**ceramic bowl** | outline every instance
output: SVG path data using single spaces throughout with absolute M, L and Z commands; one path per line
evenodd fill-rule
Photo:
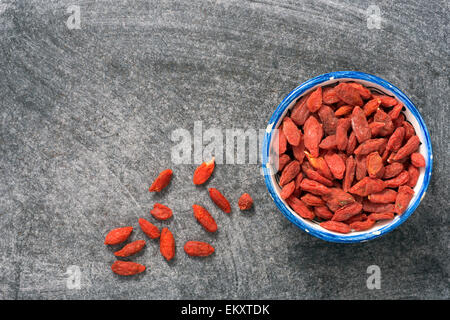
M 427 128 L 419 112 L 410 99 L 396 87 L 387 81 L 376 76 L 360 72 L 348 71 L 339 71 L 321 75 L 304 82 L 288 94 L 277 107 L 269 121 L 264 137 L 262 152 L 262 165 L 265 182 L 269 192 L 279 210 L 295 225 L 306 232 L 314 236 L 327 241 L 347 243 L 367 241 L 381 236 L 395 229 L 408 219 L 415 210 L 425 195 L 431 177 L 433 156 L 430 138 Z M 379 221 L 369 230 L 357 232 L 353 231 L 347 234 L 342 234 L 327 230 L 320 226 L 318 222 L 304 219 L 294 212 L 280 196 L 280 188 L 276 178 L 275 162 L 276 156 L 273 150 L 275 131 L 279 126 L 287 112 L 293 107 L 299 98 L 321 86 L 331 85 L 338 82 L 347 82 L 349 81 L 358 82 L 369 88 L 394 97 L 405 105 L 406 111 L 402 111 L 407 119 L 413 126 L 422 143 L 419 151 L 426 159 L 426 168 L 420 168 L 420 176 L 414 189 L 415 193 L 406 211 L 392 220 L 384 221 Z

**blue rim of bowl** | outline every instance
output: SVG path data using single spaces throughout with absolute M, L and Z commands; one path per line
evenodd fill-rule
M 431 142 L 428 130 L 418 110 L 408 97 L 399 89 L 387 81 L 376 76 L 362 72 L 350 71 L 338 71 L 320 75 L 309 80 L 303 83 L 288 94 L 277 107 L 269 121 L 264 137 L 262 151 L 262 165 L 265 182 L 269 192 L 276 205 L 287 218 L 290 221 L 299 228 L 316 237 L 330 242 L 349 243 L 367 241 L 376 238 L 393 230 L 405 222 L 415 210 L 420 203 L 424 196 L 431 177 L 433 156 Z M 287 107 L 296 99 L 304 93 L 317 85 L 329 80 L 342 79 L 342 78 L 368 81 L 378 85 L 392 92 L 416 118 L 425 137 L 425 145 L 427 149 L 425 174 L 421 188 L 418 195 L 415 200 L 399 218 L 375 231 L 371 231 L 354 235 L 341 235 L 324 231 L 310 227 L 299 217 L 293 215 L 278 195 L 272 183 L 270 171 L 267 167 L 270 151 L 269 149 L 275 124 L 279 121 Z

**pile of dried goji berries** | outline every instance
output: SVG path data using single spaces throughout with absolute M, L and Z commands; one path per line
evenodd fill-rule
M 419 176 L 419 168 L 425 166 L 425 159 L 418 151 L 421 143 L 412 125 L 407 121 L 403 112 L 404 105 L 392 97 L 372 91 L 357 82 L 342 82 L 335 86 L 320 87 L 299 99 L 283 120 L 278 131 L 278 175 L 281 195 L 295 212 L 303 218 L 318 221 L 323 228 L 340 233 L 369 230 L 377 221 L 391 219 L 405 211 L 414 194 L 413 188 L 416 184 Z
M 160 232 L 159 228 L 144 218 L 140 218 L 138 222 L 141 229 L 150 239 L 159 239 L 160 254 L 168 261 L 174 258 L 175 254 L 175 239 L 172 233 L 168 228 L 163 228 Z M 209 243 L 198 241 L 187 241 L 184 246 L 184 251 L 190 256 L 195 256 L 202 257 L 211 255 L 216 250 Z M 213 232 L 217 231 L 217 225 L 211 214 L 203 207 L 196 204 L 192 205 L 194 216 L 207 232 Z M 133 275 L 143 272 L 146 268 L 144 265 L 129 261 L 116 260 L 111 267 L 112 271 L 120 275 Z M 133 231 L 133 227 L 127 226 L 111 230 L 106 236 L 104 244 L 109 245 L 117 245 L 126 241 Z M 195 169 L 192 182 L 196 185 L 204 184 L 211 176 L 215 167 L 214 157 L 211 161 L 203 163 Z M 139 252 L 144 248 L 146 244 L 145 240 L 138 240 L 127 244 L 113 254 L 118 257 L 128 257 Z M 170 182 L 173 174 L 172 170 L 168 169 L 161 172 L 149 188 L 149 192 L 159 192 L 165 188 Z M 227 213 L 231 213 L 231 207 L 229 201 L 224 197 L 220 191 L 215 188 L 209 188 L 209 195 L 213 202 L 222 210 Z M 155 203 L 153 208 L 150 212 L 153 217 L 157 220 L 167 220 L 173 216 L 172 210 L 168 207 L 159 203 Z M 238 205 L 241 210 L 249 210 L 253 204 L 253 200 L 249 194 L 245 193 L 239 198 Z

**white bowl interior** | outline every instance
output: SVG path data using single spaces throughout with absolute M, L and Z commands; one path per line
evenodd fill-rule
M 379 229 L 396 222 L 400 217 L 397 214 L 393 220 L 382 220 L 377 222 L 371 229 L 363 231 L 354 231 L 348 234 L 337 233 L 326 229 L 320 226 L 318 222 L 305 219 L 299 216 L 280 196 L 281 189 L 276 179 L 276 172 L 275 168 L 276 152 L 272 152 L 274 149 L 273 144 L 276 139 L 272 139 L 270 147 L 271 153 L 270 151 L 267 168 L 270 170 L 270 178 L 273 186 L 279 198 L 286 206 L 292 214 L 300 219 L 311 228 L 319 230 L 326 233 L 338 235 L 341 237 L 370 233 L 377 235 L 380 233 Z M 405 102 L 391 91 L 377 84 L 367 81 L 358 79 L 346 78 L 341 78 L 339 79 L 332 79 L 323 82 L 304 92 L 302 96 L 314 91 L 319 86 L 324 86 L 331 85 L 338 82 L 346 82 L 350 81 L 360 83 L 370 89 L 374 89 L 393 97 L 405 104 Z M 419 148 L 419 152 L 427 159 L 428 158 L 425 134 L 418 121 L 409 109 L 407 108 L 403 112 L 407 121 L 411 123 L 422 143 Z M 420 175 L 416 185 L 414 188 L 415 195 L 411 200 L 409 205 L 411 206 L 419 196 L 419 192 L 424 181 L 425 172 L 425 168 L 420 168 Z M 292 108 L 300 97 L 297 97 L 288 107 L 275 125 L 274 123 L 274 128 L 278 128 L 287 112 Z M 425 194 L 425 192 L 423 192 L 422 199 Z

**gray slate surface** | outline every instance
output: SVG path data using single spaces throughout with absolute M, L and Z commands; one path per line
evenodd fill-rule
M 15 1 L 1 0 L 0 5 L 0 229 L 0 299 L 254 299 L 398 299 L 449 299 L 449 294 L 448 143 L 449 91 L 448 1 L 377 1 L 382 16 L 381 29 L 368 29 L 366 10 L 373 1 L 170 1 L 80 1 Z M 411 98 L 419 108 L 431 134 L 434 151 L 433 177 L 426 197 L 411 218 L 398 229 L 377 240 L 361 244 L 333 244 L 314 238 L 293 226 L 277 209 L 268 194 L 257 164 L 220 165 L 208 185 L 218 187 L 232 200 L 233 212 L 229 215 L 221 213 L 210 201 L 206 189 L 193 186 L 191 179 L 195 164 L 175 165 L 171 163 L 171 133 L 178 128 L 193 129 L 194 121 L 202 121 L 204 128 L 264 128 L 275 107 L 287 93 L 304 81 L 316 75 L 337 70 L 357 70 L 375 74 L 395 84 Z M 157 241 L 149 241 L 144 252 L 133 259 L 148 266 L 146 273 L 130 278 L 119 278 L 109 268 L 114 259 L 113 250 L 103 245 L 104 235 L 112 228 L 127 225 L 136 227 L 132 240 L 145 238 L 136 223 L 139 216 L 153 221 L 148 212 L 156 200 L 174 208 L 175 216 L 171 221 L 155 224 L 169 227 L 177 237 L 177 257 L 169 264 L 160 256 Z M 202 204 L 212 212 L 221 230 L 215 235 L 206 234 L 192 218 L 192 202 Z M 216 254 L 205 259 L 191 259 L 182 252 L 183 241 L 192 239 L 210 241 L 216 248 Z M 160 195 L 150 194 L 147 190 L 156 173 L 169 166 L 176 172 L 172 184 Z M 369 265 L 379 265 L 382 275 L 381 290 L 369 290 L 366 285 Z M 257 207 L 249 214 L 239 213 L 236 201 L 245 190 L 253 195 Z M 80 5 L 81 29 L 69 30 L 66 25 L 69 5 Z M 68 289 L 66 271 L 73 264 L 81 269 L 81 289 Z

